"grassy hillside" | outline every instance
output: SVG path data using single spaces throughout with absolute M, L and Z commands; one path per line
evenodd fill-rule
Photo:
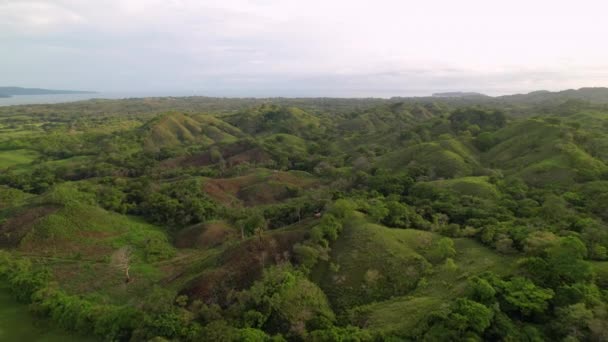
M 96 206 L 90 197 L 78 191 L 73 185 L 65 184 L 53 189 L 39 198 L 32 198 L 22 202 L 23 206 L 13 209 L 0 225 L 0 245 L 17 253 L 46 263 L 56 278 L 71 292 L 80 293 L 104 293 L 113 301 L 129 297 L 151 285 L 161 274 L 151 263 L 172 257 L 176 250 L 171 246 L 165 233 L 159 228 L 144 222 L 140 219 L 126 216 L 104 210 Z M 133 279 L 132 293 L 117 294 L 124 283 L 124 275 L 114 259 L 125 247 L 130 251 L 131 267 L 130 274 Z
M 593 157 L 578 144 L 570 127 L 544 120 L 531 119 L 522 121 L 495 133 L 495 138 L 498 143 L 484 154 L 484 159 L 490 166 L 500 168 L 517 174 L 530 183 L 541 185 L 552 184 L 556 185 L 571 184 L 578 179 L 583 180 L 595 179 L 607 171 L 606 165 L 601 161 Z
M 230 178 L 217 178 L 206 181 L 203 186 L 203 190 L 213 198 L 219 202 L 230 206 L 239 205 L 250 206 L 263 205 L 278 202 L 289 198 L 296 197 L 306 189 L 314 186 L 317 182 L 313 176 L 304 172 L 290 171 L 292 172 L 274 171 L 266 169 L 256 169 L 251 171 L 246 175 Z
M 467 280 L 473 276 L 489 272 L 504 275 L 514 272 L 515 266 L 512 259 L 496 253 L 474 241 L 464 238 L 454 240 L 456 253 L 454 259 L 454 265 L 447 266 L 443 264 L 436 265 L 424 278 L 412 292 L 402 296 L 359 307 L 353 310 L 354 324 L 360 324 L 368 329 L 377 330 L 386 334 L 394 334 L 405 337 L 410 335 L 426 317 L 451 300 L 465 295 Z
M 153 120 L 142 127 L 144 134 L 144 149 L 148 151 L 156 151 L 162 148 L 168 148 L 197 143 L 205 145 L 210 145 L 216 143 L 224 143 L 236 141 L 239 134 L 239 130 L 223 121 L 211 116 L 205 115 L 188 115 L 180 113 L 167 113 Z
M 474 149 L 453 138 L 446 138 L 435 142 L 429 142 L 414 144 L 387 154 L 381 157 L 379 163 L 380 166 L 394 170 L 405 170 L 413 168 L 419 168 L 426 169 L 432 178 L 449 178 L 469 176 L 480 166 Z
M 419 231 L 393 230 L 380 226 L 368 223 L 364 220 L 354 218 L 344 225 L 344 229 L 339 239 L 333 244 L 329 261 L 323 264 L 314 272 L 313 277 L 327 294 L 332 304 L 339 310 L 372 302 L 387 299 L 391 297 L 405 294 L 415 289 L 418 282 L 426 273 L 430 271 L 431 265 L 420 253 L 430 248 L 437 237 L 429 233 Z
M 479 177 L 463 177 L 446 180 L 441 180 L 423 183 L 422 184 L 430 185 L 439 189 L 446 189 L 457 193 L 461 195 L 467 195 L 490 199 L 496 199 L 499 195 L 499 191 L 494 184 L 488 183 L 488 176 L 481 176 Z
M 320 133 L 323 129 L 319 118 L 295 107 L 287 107 L 272 105 L 263 105 L 223 118 L 228 122 L 239 128 L 244 132 L 255 135 L 260 134 L 284 133 L 299 136 L 308 136 Z
M 0 151 L 0 169 L 5 169 L 11 167 L 25 165 L 32 163 L 40 155 L 34 151 L 23 149 L 16 150 Z

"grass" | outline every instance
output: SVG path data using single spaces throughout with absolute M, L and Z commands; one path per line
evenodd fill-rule
M 275 134 L 265 137 L 262 142 L 264 148 L 272 154 L 278 156 L 284 156 L 288 157 L 305 155 L 309 144 L 303 139 L 297 136 L 289 134 L 279 133 L 280 134 Z
M 240 233 L 237 229 L 233 227 L 227 222 L 223 220 L 214 220 L 192 226 L 181 230 L 177 235 L 175 239 L 175 245 L 179 248 L 185 248 L 206 249 L 222 245 L 224 245 L 240 238 Z
M 231 178 L 219 178 L 207 180 L 203 186 L 203 190 L 212 198 L 226 205 L 233 206 L 252 206 L 269 204 L 279 202 L 298 195 L 299 190 L 308 189 L 314 186 L 317 182 L 316 178 L 306 172 L 298 171 L 273 171 L 266 169 L 258 168 L 245 175 Z
M 288 258 L 294 244 L 302 241 L 306 236 L 306 222 L 285 228 L 269 231 L 263 234 L 261 239 L 256 236 L 252 236 L 247 239 L 213 249 L 202 251 L 208 256 L 195 262 L 190 262 L 183 269 L 179 277 L 176 277 L 171 286 L 180 285 L 184 293 L 191 297 L 199 298 L 205 301 L 213 301 L 224 302 L 230 292 L 245 289 L 252 285 L 254 281 L 261 278 L 264 268 L 277 263 L 283 262 Z
M 68 333 L 52 326 L 51 321 L 39 319 L 29 313 L 26 306 L 16 301 L 8 289 L 0 284 L 0 341 L 17 341 L 40 342 L 89 341 L 95 341 L 95 339 L 85 336 Z
M 68 182 L 56 187 L 50 192 L 29 201 L 0 227 L 0 233 L 19 237 L 14 243 L 16 253 L 27 256 L 47 264 L 60 285 L 71 293 L 86 294 L 94 293 L 112 302 L 144 296 L 148 288 L 164 276 L 156 265 L 159 260 L 169 259 L 175 255 L 175 249 L 170 244 L 164 231 L 140 219 L 107 211 L 94 205 L 88 195 L 78 191 L 76 185 Z M 131 275 L 134 281 L 125 289 L 123 273 L 113 260 L 114 254 L 121 248 L 126 246 L 132 249 L 131 266 Z
M 36 151 L 25 149 L 18 149 L 15 150 L 0 151 L 0 169 L 4 169 L 16 166 L 20 166 L 30 164 L 40 156 Z
M 431 267 L 430 263 L 424 258 L 423 254 L 439 236 L 425 231 L 392 229 L 369 223 L 360 218 L 354 218 L 347 223 L 338 240 L 333 244 L 329 262 L 320 264 L 313 272 L 313 277 L 320 285 L 327 294 L 334 307 L 340 311 L 345 309 L 375 301 L 385 300 L 394 296 L 403 295 L 415 289 L 417 283 Z
M 485 153 L 483 159 L 492 166 L 502 168 L 507 173 L 516 174 L 529 183 L 538 186 L 566 186 L 571 185 L 578 181 L 584 181 L 596 179 L 606 172 L 607 166 L 600 160 L 595 158 L 578 145 L 573 142 L 572 134 L 568 127 L 551 124 L 537 119 L 528 119 L 517 123 L 497 132 L 496 137 L 501 142 Z
M 44 164 L 52 168 L 63 167 L 75 167 L 89 163 L 94 159 L 90 156 L 75 156 L 69 158 L 54 160 L 45 162 Z
M 285 107 L 273 105 L 263 105 L 229 116 L 225 117 L 226 121 L 241 129 L 244 132 L 251 134 L 267 134 L 284 133 L 302 136 L 319 131 L 321 126 L 319 118 L 298 108 L 292 107 Z
M 130 298 L 134 300 L 144 296 L 149 286 L 161 279 L 164 275 L 153 263 L 158 259 L 165 259 L 174 256 L 174 250 L 161 230 L 138 219 L 109 212 L 97 207 L 88 205 L 67 206 L 33 223 L 19 245 L 18 252 L 47 263 L 62 287 L 71 293 L 86 294 L 94 293 L 112 302 L 119 302 Z M 130 274 L 133 279 L 128 288 L 124 286 L 124 274 L 117 265 L 113 264 L 112 258 L 117 249 L 128 245 L 133 251 Z
M 436 142 L 422 143 L 406 147 L 387 154 L 380 159 L 379 165 L 390 169 L 397 170 L 411 166 L 415 166 L 427 168 L 434 174 L 436 178 L 453 178 L 466 176 L 470 176 L 479 165 L 475 152 L 460 141 L 453 139 L 446 139 Z
M 216 143 L 229 143 L 237 140 L 236 135 L 240 135 L 240 131 L 236 128 L 216 118 L 210 116 L 202 115 L 194 117 L 185 114 L 177 113 L 167 113 L 153 120 L 142 127 L 144 134 L 144 148 L 148 151 L 156 151 L 162 148 L 199 143 L 199 144 L 210 145 Z
M 437 187 L 449 189 L 462 195 L 467 195 L 490 199 L 496 199 L 499 195 L 498 189 L 492 184 L 488 182 L 488 177 L 484 176 L 478 177 L 463 177 L 454 179 L 433 181 L 427 183 Z
M 0 185 L 0 210 L 5 209 L 11 207 L 15 207 L 20 206 L 24 204 L 26 200 L 33 197 L 33 195 L 24 192 L 20 190 Z
M 424 277 L 424 281 L 413 291 L 404 296 L 391 298 L 385 301 L 381 301 L 362 306 L 351 310 L 354 314 L 355 322 L 365 322 L 363 325 L 370 329 L 407 337 L 417 325 L 430 313 L 451 300 L 464 294 L 468 278 L 486 271 L 490 271 L 500 275 L 508 274 L 514 271 L 515 263 L 513 257 L 498 254 L 477 242 L 467 238 L 459 238 L 454 240 L 457 253 L 454 259 L 458 268 L 454 270 L 448 270 L 442 265 L 435 265 L 432 271 Z

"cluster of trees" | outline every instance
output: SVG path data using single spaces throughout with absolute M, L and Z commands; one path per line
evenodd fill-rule
M 503 127 L 506 125 L 507 121 L 506 115 L 500 110 L 488 111 L 476 108 L 467 108 L 463 109 L 459 109 L 455 111 L 449 116 L 450 123 L 455 132 L 467 130 L 473 134 L 479 133 L 481 131 L 495 130 Z
M 470 338 L 475 339 L 500 340 L 507 338 L 515 340 L 570 340 L 574 341 L 587 340 L 603 340 L 607 338 L 606 305 L 602 300 L 602 292 L 593 281 L 593 273 L 588 262 L 584 261 L 585 247 L 579 240 L 573 237 L 562 237 L 555 246 L 544 248 L 542 256 L 526 258 L 520 261 L 518 274 L 507 278 L 502 278 L 490 272 L 470 278 L 466 297 L 456 299 L 450 306 L 432 313 L 420 328 L 419 335 L 426 340 L 458 340 Z
M 157 185 L 148 178 L 141 178 L 134 181 L 126 179 L 114 178 L 106 178 L 96 190 L 96 195 L 101 206 L 113 211 L 144 216 L 151 222 L 170 227 L 178 228 L 212 219 L 218 216 L 221 209 L 217 204 L 201 191 L 201 183 L 196 179 L 188 179 L 172 181 L 165 184 Z

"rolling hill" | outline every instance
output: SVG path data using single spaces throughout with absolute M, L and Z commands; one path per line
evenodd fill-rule
M 148 151 L 157 151 L 163 148 L 182 147 L 194 144 L 211 145 L 217 143 L 227 143 L 236 141 L 238 136 L 242 135 L 238 129 L 223 121 L 211 116 L 205 115 L 188 115 L 180 113 L 166 113 L 146 123 L 141 129 L 143 139 L 144 149 Z

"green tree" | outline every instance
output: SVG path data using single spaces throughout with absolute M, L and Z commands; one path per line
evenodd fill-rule
M 534 313 L 542 313 L 548 308 L 549 300 L 553 298 L 554 294 L 553 290 L 537 287 L 533 282 L 526 278 L 522 277 L 516 277 L 506 282 L 501 282 L 501 295 L 507 305 L 506 309 L 518 310 L 522 314 L 528 316 Z

